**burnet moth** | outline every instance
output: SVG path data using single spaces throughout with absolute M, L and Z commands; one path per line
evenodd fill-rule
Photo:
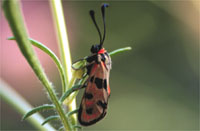
M 103 17 L 104 32 L 103 37 L 98 26 L 95 19 L 95 12 L 92 10 L 89 12 L 93 22 L 98 32 L 100 39 L 100 43 L 95 45 L 92 45 L 91 50 L 92 55 L 85 58 L 83 59 L 87 61 L 87 65 L 84 67 L 87 69 L 87 73 L 88 77 L 84 85 L 82 86 L 85 86 L 85 91 L 81 101 L 80 107 L 78 113 L 78 119 L 80 124 L 86 126 L 92 125 L 102 119 L 106 115 L 107 111 L 108 101 L 110 94 L 109 78 L 111 67 L 111 59 L 109 55 L 105 49 L 104 50 L 103 45 L 105 38 L 106 33 L 105 16 L 105 8 L 108 7 L 108 4 L 103 4 L 101 7 L 102 19 Z

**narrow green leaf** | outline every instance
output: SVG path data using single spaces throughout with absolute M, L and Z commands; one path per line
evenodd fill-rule
M 77 113 L 78 113 L 79 109 L 75 109 L 77 110 L 74 110 L 70 112 L 67 113 L 67 117 L 69 117 L 74 114 Z
M 77 90 L 81 88 L 83 86 L 81 85 L 77 85 L 73 86 L 73 87 L 68 89 L 61 97 L 60 99 L 61 103 L 72 93 Z
M 79 125 L 75 125 L 73 126 L 74 130 L 76 128 L 81 129 L 83 128 Z
M 24 120 L 35 113 L 39 112 L 43 110 L 48 110 L 56 108 L 52 105 L 41 105 L 43 106 L 39 106 L 34 108 L 28 112 L 23 116 L 23 120 Z
M 122 52 L 127 51 L 133 49 L 130 47 L 127 47 L 123 48 L 117 49 L 109 53 L 110 56 L 112 56 Z
M 57 115 L 53 116 L 51 116 L 47 117 L 43 123 L 40 125 L 44 125 L 50 121 L 54 120 L 58 120 L 60 117 Z
M 46 54 L 50 56 L 55 63 L 59 71 L 61 79 L 63 85 L 62 92 L 63 92 L 63 94 L 66 89 L 66 78 L 63 67 L 60 61 L 56 55 L 47 47 L 43 44 L 37 41 L 30 38 L 29 37 L 29 42 L 30 40 L 31 44 L 45 52 Z M 9 37 L 8 40 L 16 40 L 15 37 Z

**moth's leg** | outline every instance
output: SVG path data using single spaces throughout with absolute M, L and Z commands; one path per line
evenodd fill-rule
M 81 58 L 83 59 L 79 59 L 72 63 L 72 65 L 80 61 L 86 60 L 86 58 Z
M 97 55 L 95 54 L 90 56 L 89 56 L 82 59 L 80 59 L 76 61 L 72 64 L 72 69 L 76 70 L 80 70 L 86 68 L 91 65 L 96 61 L 97 61 Z M 75 68 L 73 65 L 78 62 L 80 61 L 84 61 L 85 59 L 89 64 L 86 65 L 79 68 Z
M 84 86 L 86 85 L 80 85 L 74 88 L 72 88 L 72 92 L 79 90 L 86 87 Z
M 75 70 L 81 70 L 88 67 L 89 66 L 95 63 L 96 62 L 91 62 L 93 63 L 90 63 L 86 65 L 79 68 L 75 68 L 72 64 L 72 69 Z
M 82 67 L 80 68 L 75 68 L 73 65 L 78 62 L 86 60 L 86 58 L 83 58 L 78 60 L 74 62 L 73 62 L 71 67 L 73 68 L 71 69 L 78 70 L 82 69 Z

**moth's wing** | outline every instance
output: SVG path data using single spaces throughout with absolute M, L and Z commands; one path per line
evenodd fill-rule
M 107 88 L 106 81 L 107 83 L 107 73 L 108 73 L 105 67 L 103 62 L 99 63 L 101 64 L 94 64 L 91 70 L 89 77 L 87 81 L 87 86 L 85 90 L 85 92 L 83 96 L 79 110 L 78 117 L 80 124 L 84 125 L 86 126 L 91 125 L 102 119 L 106 114 L 108 99 L 109 95 L 106 89 Z M 106 87 L 104 87 L 105 85 Z

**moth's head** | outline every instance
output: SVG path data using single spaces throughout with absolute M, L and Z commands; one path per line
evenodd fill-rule
M 91 50 L 90 48 L 91 53 L 98 53 L 101 48 L 100 44 L 95 44 L 97 45 L 92 45 Z

